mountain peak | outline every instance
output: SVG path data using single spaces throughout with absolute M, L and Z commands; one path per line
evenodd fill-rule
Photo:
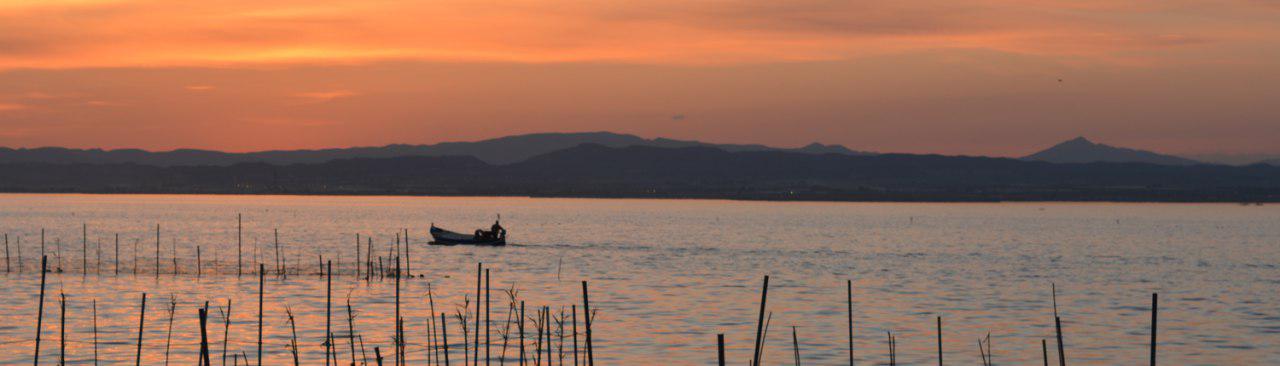
M 1027 156 L 1022 159 L 1058 163 L 1086 163 L 1101 162 L 1124 163 L 1144 163 L 1164 165 L 1190 165 L 1199 164 L 1199 162 L 1189 159 L 1142 150 L 1116 147 L 1091 141 L 1083 136 L 1080 136 L 1055 145 L 1047 149 Z

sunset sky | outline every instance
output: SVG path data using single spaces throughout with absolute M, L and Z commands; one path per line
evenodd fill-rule
M 1110 144 L 1185 154 L 1220 153 L 1280 154 L 1280 0 L 1155 1 L 1091 0 L 698 1 L 682 0 L 610 1 L 266 1 L 0 0 L 0 146 L 134 147 L 156 150 L 199 148 L 235 151 L 338 147 L 471 140 L 531 132 L 607 130 L 644 136 L 793 146 L 822 141 L 870 151 L 1018 156 L 1079 135 Z

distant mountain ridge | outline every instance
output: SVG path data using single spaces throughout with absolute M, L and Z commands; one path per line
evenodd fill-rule
M 1093 142 L 1082 136 L 1060 143 L 1045 150 L 1026 156 L 1023 160 L 1040 161 L 1055 163 L 1092 163 L 1099 162 L 1122 163 L 1143 163 L 1163 165 L 1193 165 L 1202 163 L 1194 160 L 1170 155 L 1161 154 L 1149 151 L 1117 147 Z
M 1280 167 L 1257 165 L 1239 167 L 1223 165 L 1162 165 L 1142 163 L 1105 163 L 1059 164 L 1003 158 L 897 154 L 866 155 L 816 154 L 785 151 L 733 151 L 703 146 L 670 148 L 647 146 L 610 147 L 597 144 L 582 144 L 510 164 L 493 165 L 471 156 L 416 156 L 340 159 L 319 163 L 276 165 L 261 163 L 243 163 L 227 166 L 157 166 L 133 164 L 84 164 L 0 163 L 0 192 L 276 194 L 545 196 L 566 197 L 710 198 L 785 200 L 922 201 L 1187 201 L 1210 202 L 1280 202 Z
M 662 138 L 646 139 L 635 135 L 606 132 L 582 132 L 578 133 L 544 133 L 517 135 L 470 142 L 446 142 L 429 145 L 414 145 L 396 144 L 379 147 L 362 147 L 308 150 L 284 150 L 238 153 L 191 149 L 156 152 L 134 149 L 103 150 L 99 149 L 75 149 L 52 147 L 25 149 L 0 148 L 0 163 L 113 164 L 134 164 L 160 166 L 225 166 L 240 163 L 295 164 L 306 163 L 320 163 L 340 159 L 365 158 L 385 158 L 407 156 L 471 156 L 490 164 L 502 165 L 520 162 L 535 156 L 584 144 L 594 144 L 611 147 L 644 146 L 671 148 L 694 147 L 712 147 L 731 152 L 756 151 L 783 151 L 816 154 L 868 155 L 873 153 L 855 151 L 840 145 L 824 145 L 816 143 L 798 148 L 779 148 L 755 144 L 719 144 Z

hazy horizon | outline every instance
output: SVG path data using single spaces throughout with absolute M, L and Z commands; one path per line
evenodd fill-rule
M 0 11 L 0 146 L 258 151 L 465 141 L 546 131 L 606 131 L 712 142 L 797 146 L 817 142 L 870 151 L 1005 156 L 1022 156 L 1078 135 L 1111 145 L 1188 156 L 1211 154 L 1280 154 L 1280 112 L 1271 101 L 1280 99 L 1280 6 L 1268 1 L 1073 2 L 1053 0 L 1028 3 L 987 0 L 960 4 L 935 0 L 777 3 L 748 0 L 695 3 L 667 1 L 607 5 L 556 0 L 534 0 L 500 5 L 453 2 L 423 4 L 371 1 L 169 3 L 143 0 L 8 1 Z

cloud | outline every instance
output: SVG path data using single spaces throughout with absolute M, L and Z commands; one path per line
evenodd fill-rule
M 184 89 L 191 91 L 208 91 L 216 89 L 214 86 L 208 85 L 187 85 L 189 86 L 184 86 Z
M 25 109 L 28 107 L 21 104 L 0 102 L 0 112 L 7 111 L 13 111 Z
M 358 93 L 348 90 L 333 90 L 331 91 L 322 91 L 302 92 L 294 94 L 295 97 L 306 99 L 312 102 L 325 102 L 341 98 L 345 98 L 359 95 Z
M 177 66 L 259 67 L 265 64 L 340 64 L 395 60 L 418 60 L 464 62 L 606 62 L 668 64 L 719 64 L 851 59 L 886 54 L 960 48 L 974 48 L 1035 55 L 1085 57 L 1105 61 L 1112 55 L 1133 52 L 1133 45 L 1171 49 L 1216 43 L 1280 44 L 1280 7 L 1270 0 L 1189 1 L 1005 0 L 946 1 L 942 0 L 795 0 L 791 1 L 749 0 L 590 2 L 567 0 L 528 0 L 497 4 L 457 0 L 411 3 L 389 0 L 349 1 L 317 0 L 181 2 L 68 0 L 50 3 L 20 2 L 0 6 L 0 70 L 22 68 L 152 67 Z M 1222 57 L 1258 57 L 1235 49 Z

